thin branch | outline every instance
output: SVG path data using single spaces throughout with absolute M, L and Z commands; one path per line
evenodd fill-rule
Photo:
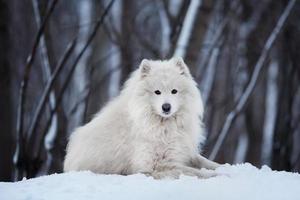
M 71 68 L 70 72 L 69 72 L 65 82 L 64 83 L 60 93 L 60 97 L 64 93 L 68 85 L 71 80 L 73 73 L 74 72 L 77 65 L 77 64 L 85 51 L 95 36 L 99 28 L 104 22 L 104 20 L 109 11 L 112 6 L 114 2 L 114 0 L 111 0 L 111 1 L 100 18 L 97 22 L 93 30 L 86 43 L 75 60 Z M 60 98 L 61 100 L 61 97 Z
M 66 90 L 78 63 L 84 53 L 96 35 L 97 32 L 99 28 L 103 23 L 106 16 L 107 16 L 108 12 L 112 6 L 115 0 L 111 0 L 110 2 L 99 19 L 98 20 L 92 32 L 88 38 L 86 43 L 83 47 L 73 63 L 69 72 L 64 82 L 61 90 L 58 95 L 57 100 L 57 102 L 54 109 L 52 110 L 50 114 L 50 118 L 52 117 L 55 111 L 56 111 L 62 100 L 63 94 L 64 94 Z M 36 146 L 34 146 L 34 149 L 36 149 L 34 157 L 34 159 L 36 159 L 40 152 L 39 149 L 42 149 L 39 147 L 40 143 L 38 140 L 36 143 Z M 29 141 L 30 143 L 30 140 L 32 145 L 33 143 L 34 138 L 32 136 Z M 32 129 L 33 131 L 35 130 L 33 129 Z
M 23 127 L 24 109 L 26 101 L 26 95 L 28 82 L 31 69 L 35 58 L 39 43 L 50 17 L 53 12 L 58 0 L 53 0 L 39 29 L 32 48 L 31 52 L 28 57 L 26 63 L 24 73 L 19 92 L 19 98 L 17 112 L 17 120 L 16 135 L 17 145 L 15 154 L 14 158 L 14 162 L 16 166 L 17 170 L 16 178 L 19 179 L 21 175 L 19 171 L 19 168 L 21 168 L 20 164 L 23 154 L 23 148 L 22 144 L 24 139 L 23 132 Z
M 242 111 L 254 89 L 262 68 L 270 50 L 272 47 L 277 37 L 285 23 L 296 1 L 297 0 L 290 0 L 284 11 L 280 17 L 274 29 L 268 39 L 256 64 L 250 81 L 245 91 L 242 95 L 238 102 L 236 107 L 230 112 L 226 119 L 225 123 L 214 147 L 209 157 L 209 159 L 214 160 L 216 156 L 219 151 L 221 146 L 224 141 L 227 134 L 228 134 L 230 127 L 231 129 L 232 124 L 237 117 L 240 112 Z
M 181 4 L 179 11 L 176 17 L 172 20 L 171 27 L 170 39 L 172 47 L 171 48 L 169 53 L 169 57 L 170 55 L 171 57 L 175 50 L 176 41 L 178 40 L 178 37 L 180 33 L 182 28 L 183 22 L 185 18 L 189 5 L 190 2 L 188 1 L 183 1 Z
M 33 142 L 34 144 L 34 139 L 37 140 L 35 135 L 35 137 L 34 138 L 34 133 L 36 130 L 39 120 L 40 120 L 43 109 L 47 102 L 50 93 L 59 74 L 65 65 L 71 55 L 77 41 L 77 38 L 75 37 L 67 48 L 65 52 L 54 71 L 47 83 L 44 91 L 39 102 L 35 112 L 33 115 L 31 124 L 30 125 L 27 134 L 28 147 L 26 148 L 30 148 L 29 147 L 34 149 Z M 55 108 L 56 104 L 52 109 L 51 110 Z
M 150 53 L 156 57 L 160 57 L 161 55 L 160 56 L 160 51 L 156 48 L 154 44 L 150 42 L 147 38 L 144 37 L 145 34 L 140 34 L 138 30 L 134 28 L 133 27 L 133 32 L 132 32 L 135 36 L 141 46 L 142 46 L 150 52 L 152 52 Z
M 265 10 L 268 8 L 271 1 L 272 0 L 268 0 L 266 1 L 262 1 L 259 6 L 255 9 L 253 14 L 252 15 L 246 22 L 242 23 L 241 27 L 240 28 L 240 33 L 242 37 L 244 40 L 248 38 L 250 34 L 254 31 L 261 19 Z
M 52 76 L 51 75 L 51 70 L 48 52 L 48 49 L 46 43 L 45 34 L 43 33 L 41 37 L 41 40 L 39 44 L 41 60 L 42 65 L 43 69 L 43 77 L 44 81 L 47 81 L 48 77 Z M 41 16 L 39 7 L 38 2 L 37 0 L 32 0 L 32 2 L 34 13 L 35 19 L 38 27 L 42 26 L 41 25 Z M 58 122 L 57 113 L 55 113 L 52 119 L 51 124 L 52 129 L 49 129 L 47 136 L 53 136 L 52 139 L 53 141 L 55 138 L 55 136 L 57 132 L 57 124 Z M 49 95 L 48 102 L 50 110 L 52 110 L 55 106 L 56 102 L 56 98 L 54 90 L 52 88 Z M 47 154 L 51 153 L 49 152 L 47 146 L 49 145 L 45 145 L 45 149 L 47 150 Z
M 71 77 L 72 75 L 72 70 L 73 72 L 78 62 L 81 58 L 81 57 L 84 53 L 87 48 L 95 36 L 99 28 L 103 23 L 105 18 L 108 13 L 108 12 L 112 6 L 114 2 L 114 0 L 111 0 L 111 1 L 100 18 L 101 19 L 98 19 L 96 24 L 93 30 L 86 43 L 80 52 L 73 64 L 70 71 Z
M 202 75 L 206 73 L 207 69 L 207 65 L 212 53 L 213 49 L 217 48 L 219 42 L 225 31 L 225 29 L 229 23 L 231 18 L 232 18 L 232 11 L 234 11 L 238 9 L 239 4 L 239 0 L 235 0 L 230 2 L 229 10 L 227 12 L 226 16 L 222 17 L 223 18 L 224 18 L 216 28 L 215 27 L 215 15 L 217 16 L 221 15 L 219 14 L 220 6 L 224 3 L 220 1 L 219 0 L 216 4 L 213 10 L 213 13 L 209 24 L 210 24 L 207 31 L 206 32 L 205 37 L 206 37 L 205 42 L 202 48 L 200 52 L 201 52 L 200 61 L 197 61 L 198 65 L 195 76 L 197 80 L 202 80 Z M 205 44 L 207 41 L 206 40 L 210 40 L 209 41 L 209 45 Z M 212 37 L 212 32 L 214 32 Z
M 49 59 L 48 50 L 46 44 L 45 38 L 45 34 L 43 32 L 40 39 L 39 47 L 40 49 L 41 60 L 43 68 L 43 70 L 44 74 L 43 74 L 45 78 L 50 76 L 51 74 L 51 69 Z M 37 0 L 32 0 L 32 2 L 34 13 L 36 23 L 39 28 L 41 25 L 41 17 L 39 8 Z M 53 97 L 55 98 L 55 96 Z M 55 99 L 53 100 L 55 101 Z
M 220 39 L 224 31 L 226 26 L 228 23 L 230 18 L 228 14 L 219 26 L 216 32 L 210 45 L 208 45 L 207 53 L 207 57 L 206 55 L 201 61 L 200 64 L 197 68 L 196 77 L 197 80 L 202 73 L 200 73 L 200 70 L 204 68 L 204 66 L 206 66 L 209 60 L 211 54 L 213 50 L 217 46 Z
M 79 96 L 80 96 L 70 110 L 67 115 L 69 116 L 74 115 L 77 111 L 79 107 L 81 104 L 86 102 L 86 98 L 88 97 L 91 85 L 92 84 L 86 84 L 83 90 Z
M 106 79 L 110 78 L 113 73 L 118 71 L 121 70 L 120 66 L 115 66 L 117 67 L 112 67 L 108 72 L 101 76 L 103 77 L 98 81 L 97 81 L 96 85 L 98 85 L 102 86 L 102 82 L 103 84 L 106 80 Z M 87 105 L 84 112 L 84 122 L 87 122 L 87 118 L 88 104 L 90 96 L 92 92 L 92 89 L 91 85 L 88 89 L 88 93 L 85 99 L 86 105 Z
M 205 75 L 200 84 L 200 86 L 203 85 L 202 96 L 203 102 L 206 106 L 211 93 L 214 80 L 215 72 L 218 59 L 220 51 L 220 49 L 221 48 L 217 47 L 212 51 L 212 53 L 210 57 Z M 222 45 L 223 41 L 221 41 L 220 43 L 220 47 Z
M 117 33 L 119 32 L 115 29 L 111 27 L 110 28 L 108 23 L 104 23 L 103 26 L 103 30 L 106 36 L 108 37 L 109 41 L 111 41 L 113 44 L 118 45 L 120 44 L 120 33 Z
M 161 0 L 163 1 L 157 1 L 157 3 L 162 3 L 162 4 L 164 11 L 166 14 L 168 21 L 169 24 L 171 24 L 174 19 L 174 18 L 171 14 L 169 10 L 169 4 L 170 2 L 166 0 Z
M 171 25 L 170 19 L 171 21 L 170 16 L 171 18 L 168 8 L 168 4 L 170 4 L 166 1 L 158 1 L 159 0 L 155 1 L 156 8 L 157 7 L 160 19 L 161 35 L 161 42 L 160 49 L 161 47 L 160 53 L 162 58 L 166 58 L 171 46 L 170 36 L 171 32 L 171 28 L 170 23 Z

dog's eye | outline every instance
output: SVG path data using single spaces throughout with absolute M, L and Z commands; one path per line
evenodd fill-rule
M 156 90 L 153 92 L 157 95 L 160 95 L 162 93 L 158 90 Z
M 176 88 L 175 90 L 174 88 L 171 92 L 172 94 L 176 94 L 177 92 Z

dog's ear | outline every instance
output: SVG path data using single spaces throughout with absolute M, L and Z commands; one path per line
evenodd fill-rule
M 150 73 L 151 67 L 150 61 L 146 59 L 143 59 L 139 67 L 140 69 L 140 73 L 142 78 L 145 77 Z
M 175 65 L 179 70 L 180 74 L 187 76 L 190 76 L 190 72 L 187 66 L 183 60 L 182 57 L 173 57 L 172 60 Z

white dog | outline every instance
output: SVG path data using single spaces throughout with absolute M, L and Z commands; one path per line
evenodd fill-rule
M 90 170 L 96 173 L 111 174 L 121 174 L 125 175 L 137 173 L 143 173 L 158 178 L 170 177 L 178 178 L 181 174 L 203 178 L 215 176 L 216 172 L 200 168 L 214 169 L 220 165 L 208 160 L 199 154 L 198 147 L 203 137 L 202 123 L 203 111 L 203 105 L 198 88 L 182 58 L 175 58 L 165 61 L 143 60 L 139 68 L 131 75 L 120 95 L 103 108 L 92 121 L 76 130 L 71 136 L 67 149 L 67 153 L 64 164 L 64 171 L 79 170 Z

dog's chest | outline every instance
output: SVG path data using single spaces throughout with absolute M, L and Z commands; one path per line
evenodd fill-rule
M 188 148 L 186 142 L 184 141 L 186 141 L 182 134 L 179 133 L 178 130 L 166 129 L 162 129 L 160 130 L 156 130 L 156 136 L 154 137 L 149 138 L 145 138 L 143 146 L 144 155 L 143 159 L 147 165 L 154 169 L 158 166 L 162 165 L 165 163 L 176 161 L 179 162 L 183 162 L 183 159 L 185 159 L 188 152 L 187 153 Z

